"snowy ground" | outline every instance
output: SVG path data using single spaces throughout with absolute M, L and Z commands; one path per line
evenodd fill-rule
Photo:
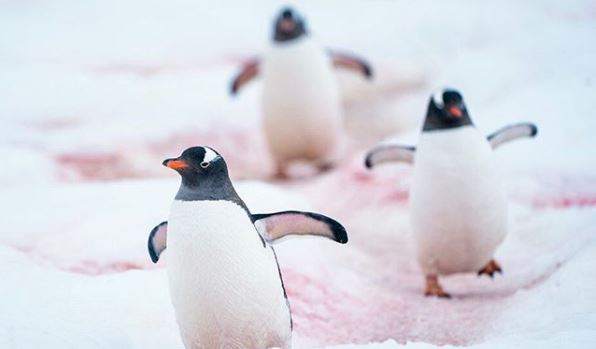
M 242 61 L 266 49 L 271 17 L 283 3 L 263 0 L 259 6 L 242 2 L 185 2 L 110 1 L 84 2 L 26 0 L 0 3 L 0 136 L 0 151 L 4 169 L 0 174 L 0 210 L 4 213 L 0 237 L 0 348 L 182 348 L 170 305 L 163 261 L 152 266 L 145 248 L 148 231 L 165 217 L 179 178 L 159 164 L 192 144 L 212 145 L 226 156 L 240 193 L 254 213 L 285 209 L 310 209 L 334 216 L 347 226 L 351 241 L 346 247 L 315 239 L 292 240 L 276 245 L 294 316 L 297 349 L 372 343 L 369 348 L 431 348 L 442 345 L 478 348 L 592 348 L 596 346 L 596 168 L 594 129 L 596 125 L 596 4 L 592 1 L 501 1 L 493 4 L 470 1 L 365 2 L 307 1 L 296 7 L 306 15 L 313 35 L 328 47 L 347 49 L 369 58 L 378 72 L 372 85 L 346 74 L 337 74 L 344 90 L 348 129 L 353 137 L 342 165 L 327 174 L 277 184 L 266 181 L 271 168 L 259 129 L 258 81 L 234 98 L 227 96 L 228 83 Z M 392 134 L 404 142 L 413 142 L 431 90 L 446 84 L 461 89 L 477 126 L 487 132 L 511 122 L 529 119 L 540 126 L 539 138 L 500 148 L 496 154 L 511 202 L 510 234 L 496 254 L 506 273 L 491 280 L 465 274 L 445 279 L 445 287 L 456 296 L 450 301 L 422 297 L 422 277 L 413 258 L 407 216 L 407 191 L 411 171 L 405 166 L 384 167 L 371 173 L 362 168 L 362 153 L 379 139 Z

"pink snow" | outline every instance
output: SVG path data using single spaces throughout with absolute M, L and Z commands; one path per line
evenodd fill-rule
M 476 348 L 593 348 L 596 341 L 596 217 L 595 100 L 596 62 L 594 34 L 595 7 L 592 2 L 577 0 L 563 4 L 547 1 L 539 4 L 504 1 L 496 3 L 423 1 L 419 2 L 308 2 L 299 5 L 323 44 L 352 51 L 370 59 L 377 69 L 374 82 L 367 83 L 345 73 L 337 73 L 344 99 L 349 140 L 342 160 L 334 170 L 318 175 L 298 166 L 295 178 L 283 182 L 270 180 L 271 164 L 259 125 L 259 81 L 250 85 L 236 99 L 227 95 L 229 81 L 244 59 L 265 51 L 270 19 L 280 4 L 269 0 L 257 6 L 239 1 L 228 7 L 200 2 L 160 5 L 138 1 L 77 4 L 62 2 L 1 4 L 0 21 L 5 36 L 0 113 L 3 117 L 0 146 L 4 170 L 0 174 L 0 208 L 4 214 L 0 237 L 0 348 L 182 348 L 169 298 L 166 275 L 167 249 L 159 263 L 151 263 L 146 248 L 148 232 L 166 217 L 180 179 L 160 162 L 194 145 L 210 145 L 224 155 L 239 193 L 254 213 L 291 209 L 317 211 L 337 219 L 347 228 L 350 240 L 347 246 L 316 238 L 293 239 L 275 245 L 294 318 L 294 347 L 432 348 L 443 345 Z M 495 256 L 505 271 L 493 279 L 466 274 L 443 279 L 444 287 L 454 296 L 450 301 L 423 297 L 423 277 L 416 263 L 408 221 L 408 193 L 412 172 L 407 165 L 384 166 L 369 172 L 363 165 L 364 151 L 387 136 L 414 145 L 429 93 L 443 84 L 461 88 L 480 131 L 485 133 L 520 120 L 536 122 L 541 130 L 535 140 L 517 142 L 494 152 L 510 203 L 510 232 Z
M 590 243 L 596 236 L 596 228 L 589 227 L 575 233 L 574 242 L 569 242 L 566 234 L 557 234 L 549 241 L 535 240 L 541 244 L 536 246 L 529 241 L 510 242 L 501 248 L 497 257 L 505 272 L 492 280 L 471 275 L 461 275 L 445 279 L 445 287 L 455 295 L 450 301 L 427 298 L 422 295 L 423 277 L 417 267 L 407 226 L 407 189 L 411 171 L 407 168 L 398 168 L 388 174 L 378 174 L 364 170 L 359 163 L 363 157 L 358 153 L 352 160 L 327 174 L 283 183 L 276 182 L 277 186 L 301 193 L 314 208 L 341 221 L 348 229 L 350 241 L 346 246 L 328 246 L 329 242 L 312 239 L 309 244 L 323 244 L 323 249 L 315 253 L 314 261 L 304 262 L 303 257 L 314 258 L 311 252 L 298 246 L 288 259 L 285 253 L 296 241 L 288 241 L 278 247 L 283 277 L 291 304 L 296 336 L 307 345 L 323 346 L 347 343 L 363 344 L 391 339 L 403 344 L 413 341 L 444 345 L 469 345 L 481 342 L 489 335 L 494 321 L 509 308 L 502 306 L 520 291 L 531 292 L 542 285 L 568 261 L 579 253 L 582 245 Z M 144 222 L 136 239 L 119 239 L 120 232 L 105 232 L 106 238 L 118 241 L 119 247 L 137 251 L 136 255 L 116 254 L 109 252 L 114 247 L 111 242 L 104 246 L 77 245 L 83 252 L 65 260 L 62 255 L 74 245 L 70 234 L 54 235 L 50 246 L 34 237 L 18 247 L 39 263 L 69 272 L 95 276 L 139 269 L 155 270 L 144 250 L 143 238 L 157 220 Z M 512 203 L 535 218 L 512 223 L 514 229 L 520 231 L 535 229 L 537 235 L 546 221 L 566 216 L 565 211 L 575 212 L 579 208 L 593 206 L 589 200 L 570 197 L 570 192 L 596 192 L 596 186 L 592 180 L 561 178 L 556 189 L 546 186 L 526 198 L 512 198 Z M 103 157 L 88 154 L 85 158 L 81 180 L 107 180 L 143 177 L 142 173 L 130 174 L 103 161 Z M 103 169 L 107 172 L 89 172 L 91 176 L 83 176 L 88 168 Z M 59 165 L 73 170 L 71 162 L 58 161 Z M 175 177 L 173 173 L 164 171 L 160 177 Z M 176 135 L 168 138 L 179 140 L 184 136 Z M 95 254 L 98 259 L 90 259 L 87 253 Z M 166 253 L 165 262 L 160 262 L 159 268 L 168 263 Z M 230 149 L 221 153 L 226 157 Z M 148 144 L 146 149 L 157 149 Z

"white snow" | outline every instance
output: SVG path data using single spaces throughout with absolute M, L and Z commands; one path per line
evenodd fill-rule
M 265 181 L 272 168 L 259 127 L 259 80 L 253 82 L 234 99 L 228 95 L 229 82 L 243 61 L 266 50 L 272 18 L 284 2 L 266 0 L 255 3 L 236 1 L 120 1 L 76 2 L 59 0 L 0 2 L 0 159 L 0 210 L 3 214 L 0 242 L 0 348 L 183 348 L 172 312 L 164 269 L 168 250 L 156 266 L 151 263 L 145 247 L 150 228 L 164 220 L 179 183 L 176 174 L 160 165 L 163 159 L 179 155 L 187 146 L 210 145 L 225 157 L 240 194 L 254 213 L 289 209 L 312 210 L 333 216 L 347 227 L 351 242 L 344 246 L 320 239 L 293 239 L 276 245 L 294 316 L 296 348 L 454 348 L 594 348 L 596 344 L 596 164 L 594 130 L 596 126 L 596 6 L 590 0 L 523 2 L 508 0 L 496 2 L 422 0 L 414 2 L 303 1 L 295 7 L 306 16 L 311 33 L 327 46 L 368 58 L 376 71 L 372 84 L 345 72 L 338 72 L 347 113 L 346 125 L 353 139 L 342 163 L 330 173 L 283 183 Z M 491 281 L 467 274 L 446 278 L 443 285 L 456 296 L 450 302 L 422 297 L 422 278 L 412 251 L 406 207 L 411 170 L 405 165 L 380 167 L 371 173 L 363 170 L 363 153 L 387 135 L 413 145 L 432 90 L 445 85 L 459 88 L 478 128 L 487 133 L 512 122 L 531 121 L 539 125 L 538 138 L 501 147 L 495 153 L 510 201 L 510 233 L 496 255 L 505 272 Z

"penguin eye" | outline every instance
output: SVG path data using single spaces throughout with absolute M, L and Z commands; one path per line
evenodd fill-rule
M 202 168 L 207 168 L 210 164 L 210 162 L 201 162 L 200 165 Z

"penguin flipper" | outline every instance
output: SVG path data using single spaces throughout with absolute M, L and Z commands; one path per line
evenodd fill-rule
M 487 138 L 492 148 L 495 149 L 502 145 L 511 141 L 516 140 L 522 138 L 530 138 L 536 136 L 538 130 L 537 126 L 531 123 L 520 123 L 506 126 L 490 134 Z
M 416 148 L 412 146 L 384 144 L 374 148 L 368 152 L 365 158 L 365 166 L 368 168 L 372 168 L 380 164 L 390 162 L 403 162 L 412 164 L 414 160 L 414 156 Z
M 332 61 L 335 67 L 345 68 L 352 70 L 362 74 L 366 79 L 371 79 L 373 75 L 373 71 L 371 66 L 363 59 L 350 54 L 329 51 Z
M 338 222 L 326 216 L 317 213 L 296 211 L 284 211 L 280 212 L 265 214 L 253 214 L 252 217 L 253 222 L 258 231 L 264 239 L 271 243 L 289 235 L 313 235 L 325 237 L 340 243 L 345 244 L 348 240 L 347 233 L 344 227 Z
M 148 242 L 148 251 L 151 259 L 153 263 L 157 263 L 159 259 L 160 254 L 166 249 L 167 245 L 167 228 L 168 222 L 164 221 L 152 229 L 149 235 Z
M 244 64 L 241 71 L 239 72 L 233 80 L 231 85 L 230 92 L 233 95 L 237 94 L 240 88 L 249 82 L 258 75 L 260 62 L 258 58 L 254 58 Z

